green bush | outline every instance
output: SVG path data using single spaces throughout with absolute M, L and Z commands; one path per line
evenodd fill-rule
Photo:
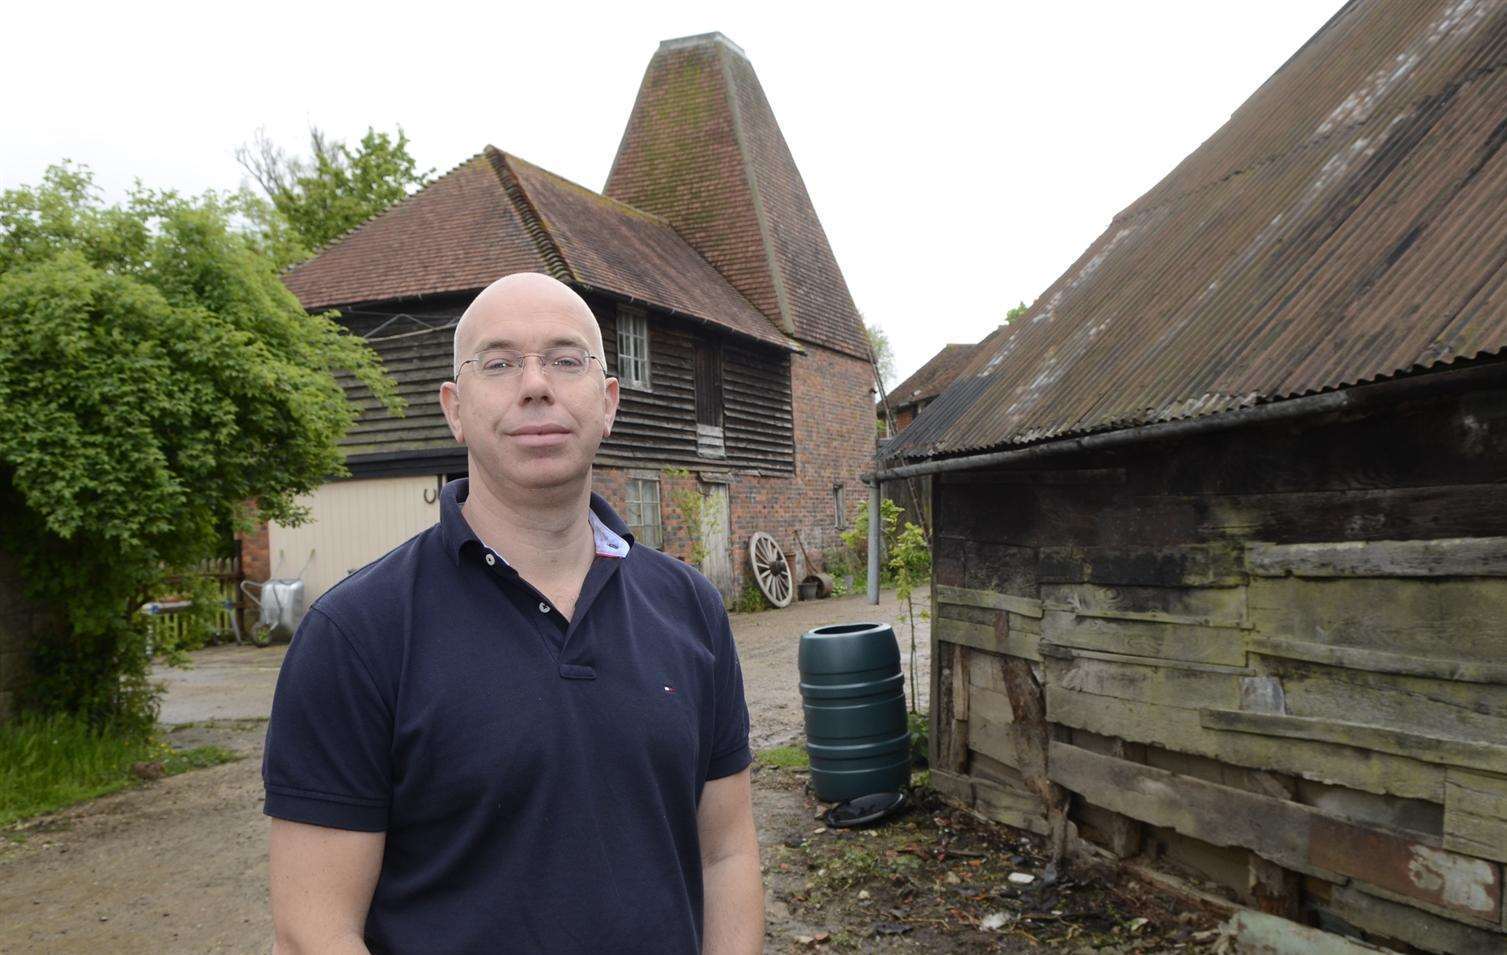
M 729 612 L 736 613 L 754 613 L 773 609 L 773 606 L 760 588 L 757 583 L 750 579 L 745 582 L 744 587 L 728 608 Z
M 856 587 L 860 579 L 867 580 L 869 515 L 869 507 L 860 509 L 852 527 L 840 534 L 846 549 L 845 558 L 847 565 L 853 569 Z M 893 584 L 892 573 L 883 556 L 892 553 L 900 532 L 898 524 L 903 510 L 892 500 L 886 498 L 881 500 L 880 514 L 881 528 L 881 555 L 880 578 L 882 587 Z
M 327 317 L 307 315 L 252 240 L 237 230 L 235 202 L 209 194 L 194 200 L 137 186 L 122 205 L 104 205 L 86 169 L 53 166 L 39 185 L 0 192 L 0 514 L 0 547 L 20 561 L 30 596 L 67 624 L 61 637 L 39 641 L 33 661 L 34 682 L 22 700 L 23 708 L 81 714 L 94 726 L 148 728 L 154 719 L 154 694 L 148 683 L 145 626 L 137 607 L 167 591 L 165 580 L 209 557 L 233 529 L 266 519 L 296 523 L 302 516 L 294 501 L 344 470 L 338 442 L 357 414 L 333 375 L 349 370 L 395 412 L 401 405 L 369 347 Z

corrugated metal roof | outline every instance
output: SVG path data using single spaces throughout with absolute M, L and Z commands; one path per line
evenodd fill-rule
M 1507 0 L 1355 1 L 1346 6 L 1247 101 L 1224 126 L 1153 189 L 1115 218 L 1107 230 L 1024 316 L 982 344 L 958 379 L 885 449 L 887 459 L 945 456 L 1220 412 L 1503 352 L 1507 343 L 1507 68 Z

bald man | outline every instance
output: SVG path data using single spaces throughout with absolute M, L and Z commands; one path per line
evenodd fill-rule
M 606 373 L 600 329 L 583 299 L 546 275 L 517 274 L 493 283 L 472 302 L 455 329 L 454 379 L 441 386 L 440 401 L 454 438 L 467 447 L 469 479 L 449 483 L 441 494 L 441 521 L 323 594 L 305 616 L 279 674 L 264 760 L 275 953 L 541 952 L 750 953 L 763 949 L 762 888 L 750 793 L 747 709 L 730 625 L 716 589 L 691 567 L 635 542 L 622 521 L 592 488 L 592 460 L 618 409 L 618 382 Z

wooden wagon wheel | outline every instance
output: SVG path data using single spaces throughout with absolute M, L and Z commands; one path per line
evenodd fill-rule
M 783 551 L 771 536 L 762 532 L 757 532 L 750 538 L 749 553 L 756 579 L 761 590 L 774 606 L 782 608 L 790 604 L 794 594 L 793 576 Z

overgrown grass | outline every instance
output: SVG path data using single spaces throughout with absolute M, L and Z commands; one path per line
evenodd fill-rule
M 132 773 L 132 764 L 161 762 L 165 776 L 236 760 L 240 756 L 222 747 L 208 746 L 176 751 L 159 739 L 132 734 L 93 730 L 76 717 L 24 717 L 0 726 L 0 827 L 135 785 L 139 780 Z
M 764 765 L 776 768 L 793 769 L 804 769 L 809 768 L 809 755 L 803 745 L 796 744 L 769 748 L 758 752 L 756 758 Z

